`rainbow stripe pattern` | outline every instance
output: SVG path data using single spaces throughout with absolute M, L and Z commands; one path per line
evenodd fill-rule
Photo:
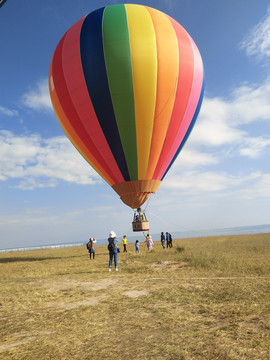
M 94 11 L 77 22 L 68 30 L 59 43 L 52 58 L 49 75 L 49 86 L 52 103 L 57 117 L 69 139 L 87 161 L 120 196 L 123 201 L 133 209 L 142 205 L 151 192 L 155 192 L 184 145 L 195 123 L 203 99 L 204 79 L 203 66 L 200 54 L 193 40 L 184 28 L 169 16 L 155 9 L 146 6 L 130 4 L 108 6 Z

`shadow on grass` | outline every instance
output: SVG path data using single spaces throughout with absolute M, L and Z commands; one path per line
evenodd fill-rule
M 86 256 L 84 255 L 73 255 L 71 256 L 59 256 L 51 257 L 35 257 L 31 256 L 19 257 L 12 257 L 0 258 L 0 263 L 18 262 L 35 261 L 54 260 L 64 259 L 75 258 L 81 258 Z
M 60 257 L 19 257 L 12 257 L 0 258 L 0 264 L 3 263 L 21 262 L 25 262 L 30 261 L 28 262 L 35 261 L 54 260 L 66 259 L 71 258 L 81 258 L 87 256 L 87 254 L 83 254 L 85 255 L 64 256 Z M 105 255 L 108 253 L 96 253 L 96 256 Z
M 96 274 L 92 271 L 93 272 L 89 271 L 75 272 L 66 271 L 68 272 L 56 273 L 54 274 L 57 276 L 61 276 L 74 275 L 89 274 Z
M 186 249 L 183 247 L 182 247 L 177 246 L 176 249 L 177 252 L 182 252 Z
M 0 258 L 0 263 L 4 263 L 19 262 L 26 262 L 37 261 L 52 260 L 56 260 L 63 259 L 60 257 L 46 257 L 42 258 L 28 257 L 9 257 L 5 258 Z

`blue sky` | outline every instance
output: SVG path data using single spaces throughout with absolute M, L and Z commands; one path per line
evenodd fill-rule
M 198 120 L 186 145 L 156 193 L 152 195 L 147 208 L 152 233 L 207 229 L 264 224 L 270 223 L 270 65 L 270 7 L 268 1 L 240 0 L 164 0 L 148 1 L 133 2 L 154 7 L 170 15 L 186 28 L 198 46 L 204 63 L 205 73 L 205 96 Z M 117 195 L 95 172 L 76 151 L 66 137 L 53 112 L 48 91 L 47 80 L 50 62 L 54 51 L 61 37 L 78 19 L 95 9 L 124 1 L 66 0 L 29 1 L 9 0 L 0 8 L 1 57 L 0 63 L 0 249 L 4 248 L 86 241 L 91 236 L 104 239 L 112 229 L 120 236 L 126 233 L 131 237 L 131 223 L 133 212 L 121 202 Z

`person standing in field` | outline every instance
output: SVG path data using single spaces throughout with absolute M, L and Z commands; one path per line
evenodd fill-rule
M 161 232 L 161 243 L 164 250 L 165 248 L 165 236 L 163 232 Z
M 153 241 L 150 234 L 149 233 L 146 235 L 143 233 L 146 239 L 146 240 L 148 251 L 151 251 L 153 247 Z
M 109 235 L 108 241 L 109 259 L 109 272 L 111 272 L 112 264 L 112 263 L 114 259 L 115 270 L 118 271 L 118 252 L 117 241 L 117 237 L 114 231 L 111 231 Z
M 153 241 L 151 236 L 150 233 L 147 239 L 147 245 L 148 251 L 151 251 L 153 248 Z
M 140 244 L 138 239 L 137 241 L 136 239 L 135 246 L 136 253 L 139 253 L 139 248 Z
M 167 234 L 169 235 L 169 247 L 172 248 L 173 247 L 172 242 L 172 237 L 171 233 Z
M 127 240 L 126 235 L 124 235 L 122 241 L 123 246 L 124 248 L 123 252 L 127 252 L 126 245 L 127 247 Z
M 93 254 L 93 259 L 95 259 L 95 256 L 94 243 L 96 243 L 96 239 L 92 237 L 91 237 L 88 242 L 86 246 L 89 252 L 89 253 L 90 260 Z
M 170 247 L 170 243 L 169 234 L 170 233 L 166 232 L 166 240 L 167 248 Z

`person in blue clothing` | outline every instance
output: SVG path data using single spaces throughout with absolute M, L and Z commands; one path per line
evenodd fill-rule
M 170 233 L 166 232 L 166 240 L 167 248 L 170 247 L 170 241 L 169 234 Z
M 136 240 L 135 245 L 136 253 L 139 253 L 139 248 L 140 244 L 138 240 Z
M 109 235 L 108 241 L 109 259 L 109 272 L 111 272 L 112 264 L 112 263 L 114 259 L 115 270 L 118 271 L 118 252 L 117 241 L 117 237 L 114 231 L 111 231 Z

